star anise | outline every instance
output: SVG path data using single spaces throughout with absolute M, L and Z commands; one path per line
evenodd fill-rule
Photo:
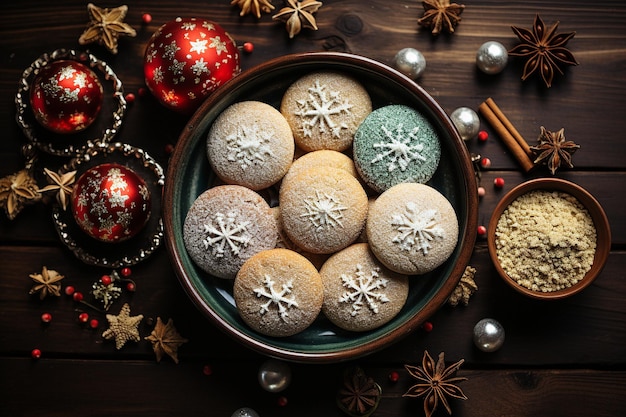
M 461 20 L 460 16 L 465 8 L 463 4 L 452 3 L 448 0 L 424 0 L 422 4 L 424 8 L 424 15 L 417 21 L 420 26 L 430 28 L 433 35 L 438 35 L 442 30 L 446 30 L 450 33 L 453 33 L 456 27 Z
M 102 337 L 106 339 L 115 339 L 116 349 L 121 349 L 127 341 L 132 341 L 136 342 L 140 341 L 140 337 L 138 327 L 144 315 L 130 316 L 130 307 L 127 303 L 122 306 L 119 314 L 117 316 L 109 314 L 105 315 L 109 323 L 109 329 L 102 333 Z
M 453 376 L 463 363 L 463 359 L 447 367 L 445 366 L 444 353 L 440 352 L 437 363 L 433 360 L 428 351 L 424 351 L 422 367 L 405 365 L 406 369 L 412 377 L 416 378 L 419 382 L 411 387 L 403 396 L 408 397 L 424 397 L 424 410 L 426 417 L 430 417 L 441 402 L 450 416 L 452 412 L 447 397 L 451 397 L 466 400 L 467 398 L 460 388 L 455 384 L 468 378 Z
M 12 221 L 28 202 L 35 202 L 41 198 L 36 181 L 30 174 L 28 170 L 24 169 L 16 173 L 7 176 L 0 179 L 0 207 L 4 208 L 7 216 Z
M 44 168 L 44 172 L 52 183 L 39 190 L 41 193 L 49 191 L 58 190 L 56 198 L 58 202 L 65 211 L 68 203 L 68 198 L 72 192 L 72 186 L 75 181 L 76 171 L 67 172 L 61 175 L 46 168 Z
M 367 416 L 373 413 L 377 408 L 382 392 L 381 388 L 372 378 L 367 376 L 362 369 L 358 367 L 348 369 L 344 375 L 343 384 L 337 395 L 337 401 L 340 408 L 345 412 L 351 416 L 360 417 Z
M 575 36 L 576 32 L 572 32 L 560 34 L 556 33 L 559 24 L 558 20 L 548 29 L 538 14 L 536 14 L 532 30 L 513 26 L 512 29 L 521 42 L 512 49 L 508 51 L 508 55 L 526 58 L 527 60 L 523 71 L 522 80 L 526 80 L 530 75 L 536 72 L 540 73 L 543 80 L 547 87 L 551 87 L 555 72 L 564 74 L 561 65 L 570 65 L 574 66 L 578 64 L 574 56 L 565 46 L 569 40 Z
M 453 306 L 457 306 L 460 302 L 467 306 L 469 302 L 470 297 L 478 290 L 478 286 L 475 282 L 474 278 L 476 271 L 476 269 L 468 265 L 465 270 L 459 282 L 451 295 L 448 300 L 448 303 Z
M 290 38 L 292 38 L 299 33 L 303 27 L 317 30 L 316 20 L 313 15 L 322 6 L 322 2 L 311 0 L 298 1 L 296 0 L 287 0 L 287 6 L 283 8 L 271 18 L 274 20 L 284 21 Z
M 41 300 L 42 300 L 49 295 L 60 296 L 61 285 L 59 282 L 65 277 L 54 270 L 49 270 L 44 266 L 41 273 L 29 274 L 30 277 L 35 283 L 28 293 L 30 294 L 34 294 L 38 292 Z
M 538 145 L 529 147 L 536 158 L 533 163 L 538 164 L 542 163 L 547 165 L 551 173 L 554 175 L 556 171 L 561 165 L 566 164 L 569 168 L 573 168 L 572 159 L 573 153 L 581 147 L 572 141 L 566 141 L 563 128 L 556 132 L 548 131 L 542 125 L 538 141 Z
M 253 13 L 257 18 L 261 18 L 261 12 L 268 13 L 275 8 L 271 3 L 271 0 L 232 0 L 230 5 L 237 5 L 241 9 L 240 16 L 243 16 L 249 13 Z
M 136 36 L 136 31 L 129 25 L 123 22 L 129 8 L 125 5 L 114 8 L 100 8 L 91 3 L 87 5 L 90 18 L 89 24 L 78 40 L 80 45 L 83 45 L 95 42 L 102 44 L 113 54 L 117 54 L 118 40 L 119 36 Z
M 157 317 L 157 322 L 151 334 L 145 338 L 152 343 L 152 346 L 155 353 L 157 362 L 160 362 L 164 354 L 166 354 L 172 358 L 176 364 L 178 362 L 178 357 L 177 352 L 179 347 L 188 341 L 179 334 L 174 326 L 173 321 L 170 317 L 169 321 L 164 325 L 160 317 Z

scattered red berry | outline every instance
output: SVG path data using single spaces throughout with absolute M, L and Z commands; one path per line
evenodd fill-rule
M 247 53 L 249 53 L 253 52 L 254 48 L 254 44 L 251 42 L 245 42 L 243 45 L 243 51 Z
M 41 321 L 45 323 L 47 323 L 51 322 L 52 318 L 52 315 L 49 313 L 43 313 L 41 316 Z
M 96 319 L 92 319 L 91 321 L 90 319 L 89 326 L 93 329 L 97 329 L 99 325 L 99 321 Z
M 144 24 L 148 24 L 151 23 L 152 19 L 152 16 L 148 13 L 144 13 L 142 16 L 142 21 Z
M 79 314 L 78 319 L 80 322 L 85 323 L 89 320 L 89 314 L 84 312 Z
M 489 135 L 488 136 L 488 132 L 484 130 L 479 131 L 479 132 L 477 137 L 479 141 L 483 142 L 487 140 Z
M 132 272 L 131 268 L 127 267 L 125 267 L 120 270 L 120 274 L 124 277 L 129 277 L 132 273 Z
M 130 292 L 134 292 L 136 289 L 136 287 L 134 283 L 132 282 L 128 282 L 126 285 L 126 290 Z
M 398 381 L 399 379 L 399 373 L 396 371 L 391 371 L 389 374 L 389 380 L 394 383 Z
M 288 403 L 288 401 L 286 397 L 284 396 L 279 396 L 277 400 L 277 404 L 281 407 L 283 407 L 287 405 Z
M 478 236 L 485 236 L 487 233 L 487 229 L 484 225 L 480 225 L 479 227 L 478 225 L 477 232 Z
M 204 365 L 202 371 L 204 375 L 208 376 L 212 375 L 212 369 L 210 365 Z
M 427 332 L 431 332 L 433 329 L 433 324 L 431 322 L 427 321 L 422 326 L 423 330 Z
M 83 300 L 83 294 L 80 292 L 74 292 L 72 296 L 74 301 L 79 302 Z
M 74 294 L 75 290 L 76 289 L 72 286 L 66 286 L 64 291 L 66 295 L 70 296 Z
M 167 155 L 171 155 L 172 154 L 174 150 L 174 146 L 171 144 L 167 144 L 165 147 L 165 151 Z
M 41 357 L 42 353 L 40 349 L 39 349 L 36 348 L 31 351 L 31 357 L 34 359 L 39 359 Z
M 480 164 L 482 168 L 490 168 L 491 166 L 491 160 L 488 158 L 486 157 L 481 159 Z
M 138 95 L 141 97 L 145 96 L 147 92 L 146 88 L 142 87 L 141 86 L 138 90 Z
M 485 188 L 481 186 L 480 186 L 477 188 L 478 196 L 481 197 L 485 196 L 486 192 Z
M 132 103 L 134 102 L 136 97 L 135 96 L 133 93 L 129 93 L 125 95 L 125 99 L 128 104 Z
M 108 275 L 103 275 L 100 280 L 103 285 L 107 286 L 111 284 L 112 282 L 112 278 Z
M 494 186 L 498 188 L 500 188 L 504 187 L 505 182 L 503 178 L 499 177 L 498 177 L 494 179 Z

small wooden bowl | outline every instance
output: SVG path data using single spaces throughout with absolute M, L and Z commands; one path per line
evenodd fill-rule
M 561 299 L 576 294 L 591 284 L 601 272 L 607 260 L 611 245 L 611 234 L 607 216 L 599 203 L 590 193 L 580 186 L 567 180 L 552 178 L 538 178 L 520 184 L 508 192 L 499 202 L 493 212 L 488 227 L 488 248 L 490 257 L 498 273 L 507 284 L 517 291 L 532 298 L 546 300 Z M 549 292 L 543 292 L 529 289 L 519 284 L 505 272 L 496 253 L 495 235 L 498 222 L 506 208 L 517 198 L 522 195 L 534 190 L 559 191 L 572 195 L 588 210 L 596 229 L 596 249 L 592 266 L 582 279 L 570 287 L 561 290 Z

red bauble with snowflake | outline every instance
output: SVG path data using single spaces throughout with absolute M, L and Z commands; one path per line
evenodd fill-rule
M 149 190 L 144 180 L 134 170 L 119 164 L 105 163 L 91 168 L 84 172 L 74 185 L 71 202 L 72 213 L 76 222 L 85 233 L 97 240 L 110 243 L 126 241 L 141 231 L 149 219 L 151 211 L 151 198 Z
M 211 21 L 193 18 L 178 18 L 161 26 L 153 35 L 149 41 L 144 56 L 144 74 L 146 84 L 155 97 L 166 107 L 181 113 L 188 114 L 196 110 L 203 101 L 218 87 L 240 72 L 240 55 L 234 40 L 221 26 Z
M 99 114 L 103 101 L 103 89 L 98 77 L 89 67 L 76 61 L 68 60 L 56 60 L 41 68 L 31 84 L 30 103 L 35 118 L 39 124 L 51 131 L 62 134 L 76 133 L 85 129 L 92 124 Z

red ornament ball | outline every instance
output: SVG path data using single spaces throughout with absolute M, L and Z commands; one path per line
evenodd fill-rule
M 178 18 L 161 26 L 152 36 L 148 43 L 144 57 L 144 73 L 146 85 L 152 93 L 165 107 L 183 113 L 191 113 L 218 87 L 240 72 L 240 55 L 234 40 L 221 26 L 211 21 L 193 18 Z
M 125 241 L 133 237 L 144 227 L 148 220 L 151 212 L 151 196 L 145 182 L 135 171 L 122 165 L 111 163 L 105 163 L 91 168 L 83 173 L 77 181 L 73 189 L 71 201 L 72 213 L 76 222 L 83 231 L 93 238 L 102 242 L 112 243 Z
M 92 124 L 99 114 L 103 101 L 103 89 L 98 77 L 90 68 L 78 62 L 70 60 L 57 60 L 41 68 L 31 84 L 30 101 L 31 107 L 37 122 L 47 129 L 56 133 L 65 134 L 75 133 L 83 130 Z

